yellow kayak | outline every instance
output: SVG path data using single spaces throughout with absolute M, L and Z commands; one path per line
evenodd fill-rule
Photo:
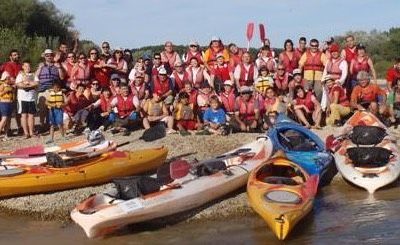
M 248 180 L 247 189 L 248 198 L 251 206 L 266 222 L 279 240 L 284 240 L 295 225 L 312 209 L 314 198 L 316 194 L 319 180 L 319 175 L 314 175 L 310 176 L 307 172 L 296 164 L 287 159 L 283 156 L 275 156 L 261 165 L 251 173 Z
M 167 156 L 168 150 L 163 147 L 158 148 L 130 151 L 114 151 L 105 153 L 99 156 L 82 162 L 75 166 L 60 168 L 55 168 L 44 166 L 36 166 L 19 168 L 20 172 L 13 176 L 0 177 L 0 197 L 21 195 L 24 194 L 37 193 L 74 188 L 104 183 L 111 181 L 114 177 L 120 177 L 132 175 L 157 168 L 164 162 Z

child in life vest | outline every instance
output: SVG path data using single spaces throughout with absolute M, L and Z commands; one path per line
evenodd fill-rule
M 285 103 L 282 96 L 277 96 L 274 88 L 272 87 L 268 87 L 265 92 L 265 96 L 264 103 L 265 112 L 263 118 L 263 129 L 267 129 L 272 126 L 275 122 L 274 121 L 278 113 L 286 113 L 286 108 Z
M 222 94 L 221 92 L 219 98 L 222 103 L 222 106 L 227 116 L 227 121 L 230 121 L 231 118 L 234 117 L 235 109 L 235 103 L 236 97 L 233 85 L 235 84 L 230 80 L 226 80 L 224 83 L 224 88 Z
M 158 92 L 154 92 L 151 99 L 146 101 L 143 107 L 144 116 L 143 121 L 143 125 L 145 129 L 150 129 L 151 125 L 155 125 L 157 123 L 162 122 L 167 124 L 167 134 L 170 134 L 175 132 L 173 129 L 174 122 L 174 118 L 171 116 L 169 114 L 168 108 L 163 100 L 161 100 L 161 94 Z
M 192 131 L 197 129 L 197 122 L 194 108 L 194 104 L 190 102 L 190 95 L 186 92 L 183 91 L 179 93 L 177 102 L 174 107 L 174 115 L 176 123 L 176 126 L 182 136 L 189 135 L 187 134 L 192 133 Z
M 209 106 L 209 98 L 214 94 L 208 82 L 206 80 L 201 86 L 198 92 L 197 99 L 198 110 L 200 121 L 203 122 L 203 117 L 204 113 Z
M 205 111 L 204 116 L 204 123 L 205 129 L 212 133 L 213 134 L 221 135 L 225 135 L 227 134 L 226 125 L 226 116 L 225 112 L 221 107 L 220 101 L 216 95 L 214 95 L 210 97 L 210 107 Z
M 55 127 L 58 127 L 62 136 L 64 137 L 64 126 L 63 119 L 64 109 L 63 109 L 66 104 L 67 101 L 65 96 L 62 90 L 62 85 L 61 81 L 55 81 L 52 87 L 52 89 L 47 90 L 46 104 L 49 110 L 50 133 L 50 137 L 52 138 L 45 143 L 53 143 L 54 141 L 54 131 Z
M 269 73 L 268 68 L 265 66 L 261 66 L 259 70 L 259 75 L 257 79 L 256 78 L 255 87 L 256 91 L 260 92 L 265 91 L 266 88 L 268 87 L 272 87 L 274 86 L 274 82 L 272 77 Z
M 3 141 L 7 141 L 8 139 L 7 134 L 8 130 L 10 127 L 12 112 L 13 112 L 14 96 L 15 89 L 12 81 L 9 74 L 7 72 L 3 72 L 0 83 L 0 114 L 1 118 L 0 123 L 0 134 L 3 130 L 4 132 L 4 136 Z

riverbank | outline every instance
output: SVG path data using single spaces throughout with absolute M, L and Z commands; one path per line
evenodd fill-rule
M 33 217 L 39 220 L 55 220 L 63 222 L 70 222 L 69 214 L 76 204 L 90 195 L 107 189 L 111 184 L 103 185 L 50 193 L 11 198 L 0 200 L 0 209 L 9 214 L 16 214 Z M 254 140 L 258 134 L 245 134 L 241 133 L 227 136 L 191 136 L 169 135 L 165 138 L 150 143 L 139 140 L 121 147 L 121 150 L 131 150 L 165 145 L 169 150 L 168 159 L 186 153 L 194 153 L 186 158 L 191 159 L 196 158 L 200 160 L 220 154 L 233 149 Z M 206 219 L 212 219 L 231 216 L 242 216 L 253 212 L 248 204 L 244 187 L 236 192 L 198 209 L 185 213 L 185 220 L 192 221 Z M 27 146 L 36 144 L 41 141 L 44 142 L 46 138 L 42 138 L 36 139 L 16 139 L 2 144 L 2 149 L 12 149 L 16 147 Z M 112 139 L 118 142 L 131 141 L 139 138 L 142 134 L 142 130 L 131 133 L 129 137 L 118 135 L 105 134 L 108 139 Z M 323 139 L 333 132 L 334 128 L 327 127 L 322 130 L 314 131 Z M 333 180 L 332 185 L 341 184 L 342 180 L 339 174 Z M 391 128 L 392 133 L 400 140 L 399 131 Z M 181 216 L 169 218 L 172 222 L 181 220 Z

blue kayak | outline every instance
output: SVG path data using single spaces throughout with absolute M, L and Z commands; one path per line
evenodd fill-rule
M 273 152 L 280 150 L 284 151 L 288 159 L 296 163 L 306 170 L 310 175 L 318 174 L 320 177 L 320 187 L 329 184 L 337 172 L 335 165 L 334 158 L 331 153 L 327 150 L 323 141 L 315 133 L 290 119 L 285 116 L 280 114 L 277 118 L 276 124 L 268 131 L 267 135 L 271 140 L 273 144 Z

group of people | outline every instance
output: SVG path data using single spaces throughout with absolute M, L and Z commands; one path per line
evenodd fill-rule
M 100 50 L 92 47 L 87 54 L 70 50 L 63 42 L 56 51 L 47 48 L 42 55 L 43 60 L 34 72 L 29 61 L 21 61 L 19 50 L 10 50 L 9 61 L 1 65 L 0 98 L 0 133 L 3 141 L 9 140 L 11 117 L 15 116 L 18 131 L 28 138 L 49 130 L 51 136 L 49 142 L 53 141 L 55 128 L 59 129 L 61 133 L 80 133 L 84 127 L 110 129 L 113 133 L 122 132 L 125 136 L 138 125 L 148 129 L 158 124 L 165 124 L 167 133 L 194 134 L 217 134 L 224 135 L 234 132 L 255 132 L 268 129 L 273 123 L 278 113 L 285 113 L 306 127 L 319 129 L 324 125 L 340 126 L 353 110 L 369 110 L 380 117 L 386 124 L 398 125 L 400 116 L 400 58 L 388 69 L 385 87 L 378 86 L 373 63 L 362 44 L 356 44 L 354 36 L 346 36 L 346 46 L 342 48 L 332 39 L 321 47 L 318 39 L 311 39 L 308 44 L 306 38 L 301 37 L 296 47 L 291 39 L 285 40 L 283 51 L 277 56 L 267 40 L 255 56 L 233 43 L 225 46 L 219 37 L 213 37 L 204 51 L 196 41 L 190 42 L 186 54 L 177 54 L 171 41 L 167 41 L 162 52 L 143 56 L 134 61 L 131 50 L 117 48 L 112 50 L 108 42 L 103 42 Z M 35 115 L 39 116 L 39 127 L 35 130 Z

